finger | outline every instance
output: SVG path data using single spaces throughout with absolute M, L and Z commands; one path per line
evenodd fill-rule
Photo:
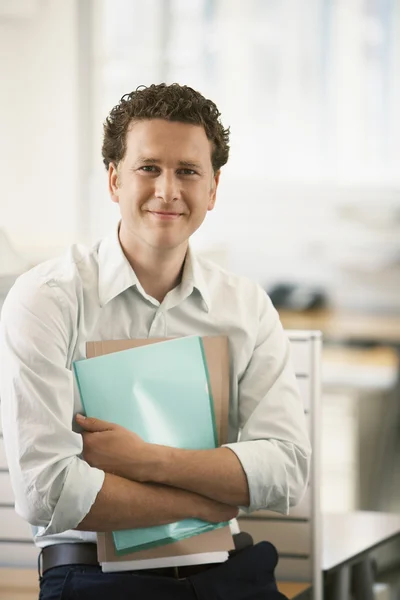
M 115 424 L 92 417 L 86 417 L 81 414 L 77 414 L 76 419 L 77 423 L 85 430 L 89 432 L 99 432 L 111 430 L 117 426 Z

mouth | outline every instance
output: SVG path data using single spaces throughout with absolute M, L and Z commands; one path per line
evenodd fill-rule
M 147 211 L 148 213 L 157 219 L 166 220 L 175 220 L 182 216 L 184 214 L 182 213 L 171 212 L 163 211 Z

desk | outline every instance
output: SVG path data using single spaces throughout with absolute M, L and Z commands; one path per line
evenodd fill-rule
M 386 369 L 395 370 L 398 368 L 399 358 L 393 347 L 383 346 L 368 348 L 358 348 L 342 346 L 328 346 L 323 348 L 322 357 L 322 362 L 343 366 L 350 365 L 356 367 L 380 367 Z
M 322 375 L 323 389 L 351 389 L 361 391 L 382 393 L 389 392 L 396 386 L 399 374 L 400 356 L 393 347 L 382 346 L 362 348 L 342 345 L 325 345 L 322 351 Z
M 369 556 L 371 551 L 391 540 L 400 536 L 400 515 L 394 514 L 371 512 L 355 512 L 357 513 L 327 514 L 322 514 L 323 540 L 322 549 L 323 547 L 322 568 L 325 575 L 330 575 L 331 581 L 330 594 L 330 600 L 349 600 L 351 579 L 352 576 L 356 600 L 373 600 L 373 576 Z
M 336 341 L 358 341 L 375 342 L 400 347 L 400 313 L 396 315 L 368 314 L 356 312 L 347 312 L 328 309 L 312 310 L 301 313 L 285 310 L 278 310 L 284 329 L 295 329 L 320 330 L 326 339 Z

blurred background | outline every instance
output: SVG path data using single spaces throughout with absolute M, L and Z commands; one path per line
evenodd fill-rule
M 71 243 L 91 244 L 111 230 L 118 219 L 117 207 L 108 199 L 105 171 L 101 159 L 102 122 L 122 95 L 145 83 L 174 82 L 190 85 L 218 103 L 224 125 L 231 127 L 231 157 L 222 174 L 217 205 L 193 240 L 195 247 L 226 267 L 257 280 L 271 295 L 287 328 L 318 328 L 324 332 L 321 491 L 324 511 L 373 510 L 400 511 L 400 481 L 399 355 L 400 343 L 400 0 L 62 0 L 0 0 L 0 303 L 17 275 L 36 263 L 59 254 Z

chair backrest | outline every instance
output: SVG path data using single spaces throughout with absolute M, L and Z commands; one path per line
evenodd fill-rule
M 251 534 L 255 542 L 267 540 L 274 544 L 280 556 L 276 574 L 278 580 L 285 581 L 308 582 L 312 584 L 313 600 L 322 600 L 321 533 L 319 492 L 320 484 L 319 464 L 321 455 L 319 435 L 321 422 L 319 414 L 321 393 L 320 367 L 321 359 L 321 333 L 317 331 L 286 331 L 291 343 L 292 363 L 295 371 L 303 401 L 311 441 L 313 449 L 310 480 L 306 494 L 298 506 L 292 508 L 288 517 L 268 510 L 258 511 L 248 516 L 239 518 L 240 530 Z

